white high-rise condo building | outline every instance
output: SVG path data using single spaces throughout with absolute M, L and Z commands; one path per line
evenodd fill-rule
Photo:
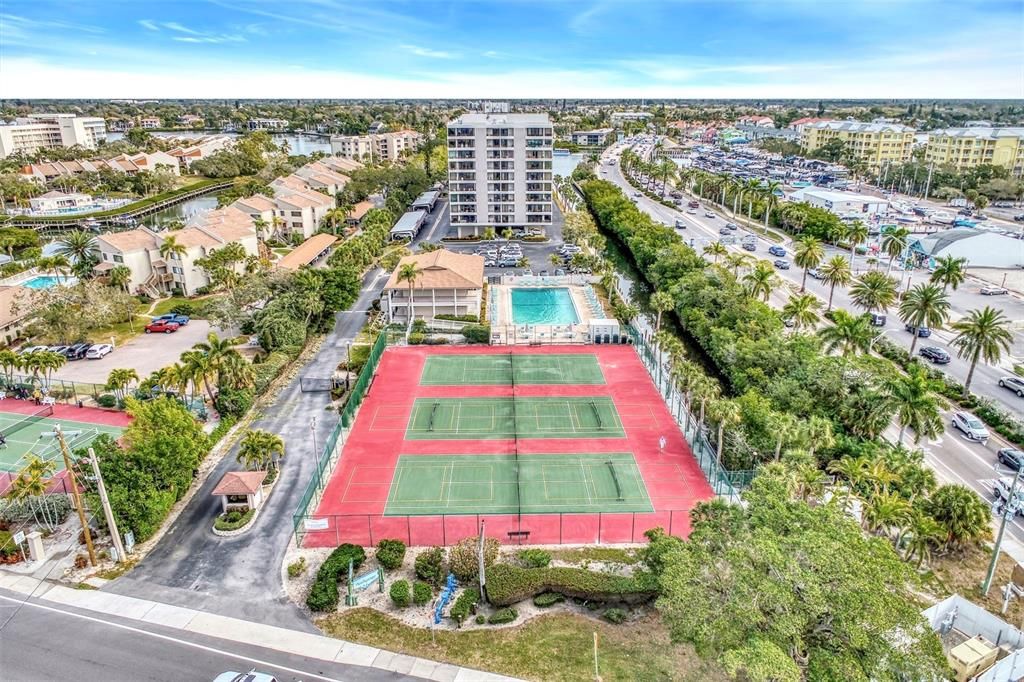
M 40 149 L 76 146 L 95 148 L 106 139 L 106 125 L 103 118 L 95 117 L 82 117 L 71 114 L 60 113 L 56 114 L 31 114 L 24 118 L 18 118 L 14 123 L 0 126 L 0 159 L 18 153 L 32 154 Z
M 490 225 L 500 234 L 505 228 L 521 228 L 542 231 L 552 223 L 552 164 L 553 126 L 547 114 L 467 113 L 451 121 L 447 124 L 449 183 L 451 222 L 459 236 L 477 234 Z

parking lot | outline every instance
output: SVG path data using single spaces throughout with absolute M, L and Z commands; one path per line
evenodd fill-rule
M 202 320 L 193 320 L 189 324 L 170 334 L 143 334 L 141 328 L 139 335 L 115 349 L 102 359 L 93 360 L 83 359 L 67 363 L 53 374 L 54 378 L 71 381 L 102 384 L 106 382 L 111 370 L 118 368 L 134 368 L 141 380 L 160 368 L 175 363 L 182 352 L 191 349 L 194 344 L 204 341 L 211 328 L 209 322 Z

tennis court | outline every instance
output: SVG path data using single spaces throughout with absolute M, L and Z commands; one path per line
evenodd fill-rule
M 493 455 L 425 455 L 400 457 L 388 495 L 384 515 L 424 515 L 470 513 L 525 514 L 568 512 L 652 512 L 653 508 L 633 455 L 628 453 L 575 454 Z
M 115 426 L 54 418 L 54 407 L 44 407 L 27 414 L 0 412 L 0 432 L 6 437 L 6 444 L 0 447 L 0 472 L 16 473 L 23 468 L 30 453 L 46 461 L 52 461 L 59 472 L 64 468 L 63 458 L 56 438 L 51 435 L 59 423 L 71 451 L 88 446 L 100 433 L 107 433 L 117 438 L 124 430 Z
M 415 400 L 406 431 L 406 440 L 465 439 L 476 440 L 550 438 L 623 438 L 625 433 L 613 401 L 607 396 L 589 397 L 563 397 L 419 398 Z
M 544 355 L 502 354 L 453 355 L 427 356 L 420 380 L 420 385 L 599 385 L 606 383 L 596 356 L 592 354 L 548 354 Z

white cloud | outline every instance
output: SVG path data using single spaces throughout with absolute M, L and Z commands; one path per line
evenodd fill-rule
M 146 19 L 147 20 L 140 20 L 136 23 L 151 31 L 159 31 L 160 29 L 158 25 L 154 21 Z
M 188 34 L 193 35 L 202 35 L 202 33 L 198 31 L 191 29 L 180 24 L 175 22 L 163 22 L 162 25 L 166 28 L 170 30 Z
M 457 57 L 457 55 L 449 52 L 431 49 L 415 45 L 404 44 L 399 46 L 402 49 L 412 53 L 418 56 L 441 59 L 452 59 Z

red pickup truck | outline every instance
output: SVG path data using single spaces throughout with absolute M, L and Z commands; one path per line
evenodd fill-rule
M 177 331 L 180 325 L 177 323 L 164 320 L 159 320 L 151 323 L 145 327 L 145 333 L 172 333 Z

